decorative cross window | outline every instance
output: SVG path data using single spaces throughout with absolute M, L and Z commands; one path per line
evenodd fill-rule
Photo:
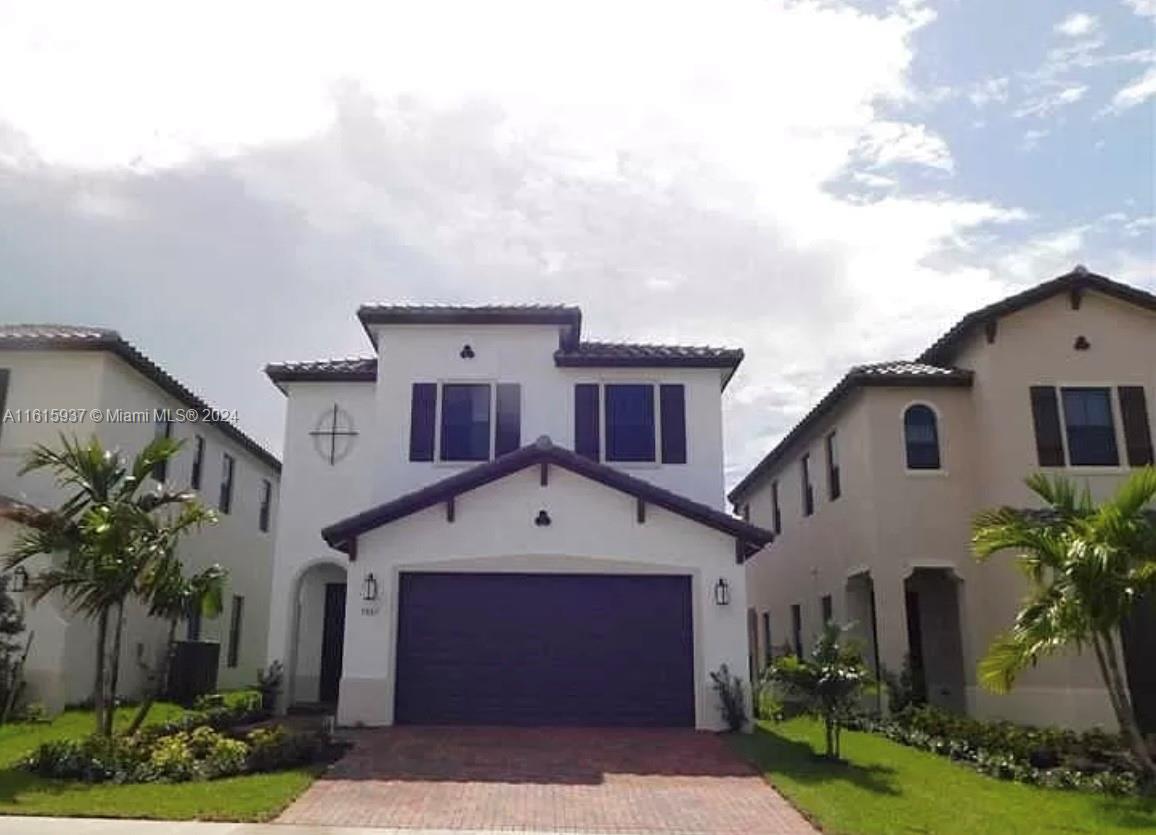
M 309 434 L 313 437 L 315 451 L 332 466 L 347 456 L 353 447 L 354 440 L 359 433 L 355 429 L 351 416 L 334 402 L 331 409 L 327 410 L 319 417 L 314 429 Z

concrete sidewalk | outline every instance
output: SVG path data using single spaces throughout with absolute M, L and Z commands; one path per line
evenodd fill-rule
M 503 833 L 479 830 L 445 830 L 345 827 L 285 824 L 221 823 L 111 819 L 0 816 L 0 835 L 512 835 L 508 831 Z M 515 835 L 561 835 L 561 833 L 520 831 Z M 584 835 L 568 831 L 564 835 Z

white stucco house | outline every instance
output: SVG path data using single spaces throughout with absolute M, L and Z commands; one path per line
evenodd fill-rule
M 159 433 L 186 441 L 183 450 L 157 478 L 199 491 L 203 502 L 217 510 L 219 521 L 183 541 L 177 554 L 192 570 L 218 562 L 229 571 L 222 617 L 188 622 L 178 637 L 219 643 L 217 685 L 225 689 L 252 684 L 264 662 L 273 548 L 280 473 L 280 461 L 238 428 L 232 414 L 212 408 L 113 329 L 64 325 L 0 325 L 0 524 L 0 554 L 8 551 L 22 530 L 18 522 L 4 516 L 8 510 L 57 506 L 64 497 L 47 472 L 18 475 L 29 449 L 37 443 L 56 445 L 62 433 L 84 439 L 96 434 L 106 448 L 118 448 L 131 457 Z M 91 620 L 75 615 L 55 593 L 32 607 L 29 593 L 14 593 L 26 606 L 26 625 L 34 635 L 26 668 L 29 700 L 41 702 L 52 712 L 91 697 L 94 674 L 95 631 Z M 137 606 L 128 607 L 117 694 L 135 697 L 145 677 L 143 662 L 156 666 L 167 630 Z M 33 575 L 45 559 L 30 561 L 27 573 Z
M 281 508 L 277 522 L 268 659 L 286 661 L 286 705 L 334 704 L 340 724 L 432 723 L 722 726 L 709 675 L 723 665 L 746 678 L 744 560 L 772 538 L 770 532 L 724 513 L 721 393 L 743 357 L 737 350 L 583 342 L 580 309 L 566 306 L 462 307 L 368 305 L 357 311 L 374 353 L 366 358 L 271 364 L 266 373 L 287 397 Z

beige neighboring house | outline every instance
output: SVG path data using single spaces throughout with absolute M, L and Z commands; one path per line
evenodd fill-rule
M 191 536 L 181 546 L 180 557 L 192 569 L 219 562 L 229 571 L 223 616 L 213 620 L 195 619 L 183 626 L 178 636 L 220 642 L 218 685 L 224 688 L 252 683 L 265 660 L 274 531 L 280 473 L 280 461 L 235 426 L 233 414 L 213 414 L 213 409 L 111 329 L 59 325 L 0 325 L 0 474 L 0 508 L 56 506 L 63 497 L 48 473 L 18 474 L 28 450 L 37 443 L 57 444 L 62 433 L 87 438 L 94 434 L 107 446 L 134 455 L 160 432 L 186 442 L 163 476 L 167 481 L 199 490 L 205 503 L 218 511 L 220 522 Z M 27 609 L 26 622 L 34 637 L 26 669 L 30 700 L 41 702 L 52 712 L 90 697 L 94 675 L 94 622 L 73 614 L 56 594 Z M 129 611 L 122 651 L 119 694 L 129 696 L 138 692 L 145 674 L 141 662 L 156 663 L 167 631 L 135 605 Z M 0 515 L 0 553 L 7 552 L 20 533 L 20 524 Z M 15 597 L 31 604 L 28 593 L 15 593 Z M 28 564 L 32 576 L 42 561 Z
M 1011 694 L 998 697 L 977 686 L 976 665 L 995 636 L 1010 626 L 1026 588 L 1009 555 L 981 565 L 969 553 L 970 521 L 978 510 L 995 506 L 1035 507 L 1023 478 L 1039 471 L 1072 477 L 1103 498 L 1135 468 L 1154 461 L 1149 417 L 1156 405 L 1156 296 L 1076 267 L 1074 271 L 970 314 L 915 360 L 855 366 L 729 494 L 736 511 L 755 524 L 773 529 L 777 539 L 746 563 L 751 664 L 762 668 L 772 647 L 808 650 L 825 618 L 854 623 L 872 665 L 898 672 L 908 654 L 924 673 L 930 702 L 978 716 L 1071 727 L 1115 724 L 1093 657 L 1074 653 L 1049 659 L 1024 674 Z M 1156 618 L 1146 611 L 1143 622 L 1124 632 L 1127 668 L 1141 720 L 1151 731 L 1156 707 L 1152 660 L 1156 655 Z

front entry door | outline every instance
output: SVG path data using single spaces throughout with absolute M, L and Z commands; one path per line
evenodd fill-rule
M 319 700 L 324 703 L 333 703 L 337 701 L 342 668 L 346 596 L 346 583 L 327 583 L 325 587 L 325 597 L 320 674 Z

